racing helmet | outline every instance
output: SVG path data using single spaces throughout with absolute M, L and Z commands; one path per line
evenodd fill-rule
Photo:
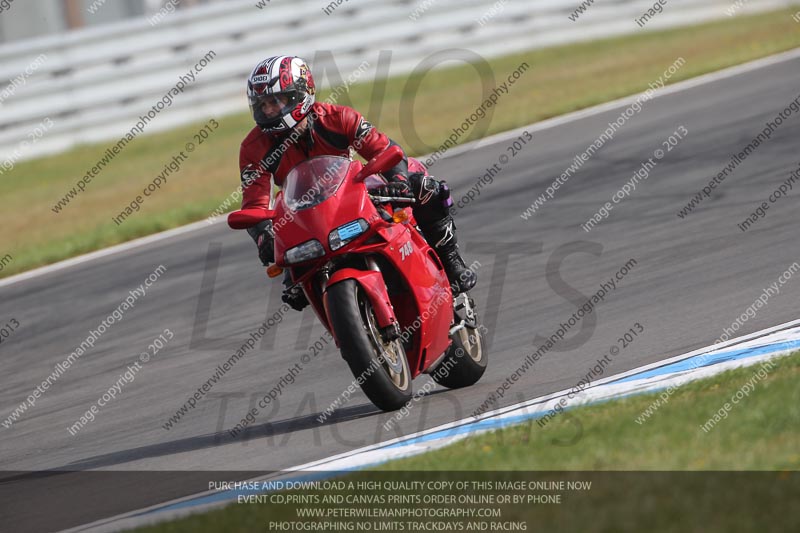
M 286 132 L 295 126 L 306 117 L 315 101 L 315 84 L 309 67 L 303 59 L 293 56 L 275 56 L 264 60 L 255 67 L 248 79 L 247 90 L 249 105 L 255 121 L 265 133 L 277 133 Z M 266 101 L 271 109 L 269 116 L 261 109 Z

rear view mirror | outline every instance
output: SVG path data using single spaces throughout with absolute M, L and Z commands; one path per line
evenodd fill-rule
M 404 155 L 402 150 L 398 145 L 393 145 L 377 155 L 367 163 L 355 177 L 354 182 L 363 182 L 368 176 L 388 170 L 396 165 L 402 160 Z
M 261 208 L 250 208 L 232 212 L 228 216 L 228 225 L 233 229 L 246 229 L 254 226 L 263 221 L 272 219 L 275 215 L 275 211 Z

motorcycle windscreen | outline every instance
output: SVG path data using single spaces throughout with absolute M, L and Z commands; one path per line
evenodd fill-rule
M 334 195 L 347 175 L 351 161 L 347 158 L 335 156 L 318 156 L 304 161 L 295 166 L 286 176 L 283 187 L 284 195 L 284 200 L 288 208 L 293 211 L 299 211 L 316 206 Z

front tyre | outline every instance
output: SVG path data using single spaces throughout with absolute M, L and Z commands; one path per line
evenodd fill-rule
M 347 279 L 333 285 L 327 289 L 329 317 L 334 333 L 339 342 L 341 352 L 356 379 L 360 381 L 362 390 L 377 407 L 385 411 L 394 411 L 406 404 L 412 397 L 411 375 L 403 345 L 401 340 L 386 341 L 380 332 L 372 306 L 366 294 L 355 280 Z
M 451 338 L 452 342 L 445 357 L 432 372 L 431 376 L 436 383 L 451 389 L 466 387 L 474 384 L 481 378 L 485 371 L 488 363 L 488 355 L 484 349 L 483 334 L 484 327 L 478 325 L 478 318 L 474 308 L 474 301 L 464 292 L 455 299 L 454 306 L 455 324 L 451 331 Z

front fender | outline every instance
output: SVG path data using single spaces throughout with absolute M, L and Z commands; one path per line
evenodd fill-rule
M 398 323 L 386 289 L 386 285 L 381 273 L 370 270 L 360 270 L 353 268 L 344 268 L 337 271 L 331 276 L 326 285 L 326 288 L 345 280 L 350 279 L 355 280 L 366 293 L 374 310 L 379 327 L 383 328 Z M 324 303 L 326 311 L 329 315 L 326 290 L 324 297 Z

